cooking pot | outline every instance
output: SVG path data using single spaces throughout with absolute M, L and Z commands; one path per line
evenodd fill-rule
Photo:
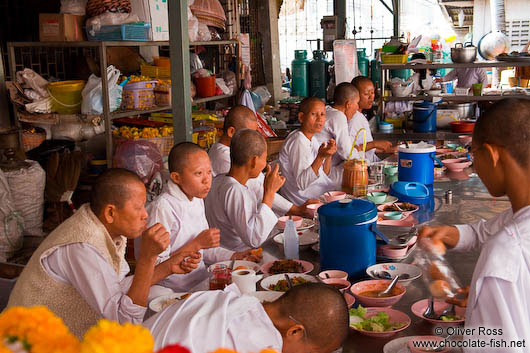
M 475 61 L 477 53 L 477 47 L 473 46 L 471 42 L 469 42 L 465 44 L 465 46 L 461 43 L 456 43 L 454 48 L 451 48 L 451 58 L 454 63 L 471 63 Z
M 446 104 L 444 103 L 439 105 L 438 109 L 441 110 L 447 109 L 450 110 L 457 110 L 458 112 L 459 119 L 472 119 L 475 115 L 476 106 L 477 102 L 471 102 L 467 103 L 452 103 Z

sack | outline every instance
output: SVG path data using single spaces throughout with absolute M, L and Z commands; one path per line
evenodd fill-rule
M 61 0 L 61 4 L 60 13 L 71 14 L 84 16 L 86 12 L 86 8 L 87 0 Z
M 130 140 L 118 145 L 114 157 L 114 165 L 118 168 L 124 168 L 136 173 L 145 184 L 149 184 L 155 175 L 163 169 L 163 164 L 162 157 L 158 148 L 154 143 L 144 140 Z
M 5 175 L 1 169 L 0 172 L 0 261 L 5 262 L 12 256 L 14 252 L 22 247 L 23 241 L 22 233 L 23 223 L 23 219 L 19 212 L 16 211 L 13 200 L 11 196 L 10 188 Z
M 100 78 L 92 74 L 89 78 L 82 92 L 82 103 L 81 112 L 84 114 L 103 114 L 102 87 L 102 83 Z M 121 72 L 112 65 L 108 65 L 107 69 L 108 91 L 110 107 L 110 112 L 117 110 L 121 106 L 122 92 L 123 88 L 117 84 Z

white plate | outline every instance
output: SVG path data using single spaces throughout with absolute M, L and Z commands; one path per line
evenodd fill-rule
M 389 273 L 393 278 L 397 275 L 408 274 L 410 277 L 407 279 L 400 279 L 398 282 L 403 285 L 408 285 L 414 280 L 422 276 L 422 270 L 418 267 L 414 265 L 409 264 L 397 263 L 381 263 L 370 266 L 366 270 L 367 274 L 374 279 L 380 279 L 382 278 L 372 276 L 372 272 L 374 271 L 378 272 L 385 271 Z
M 301 226 L 296 228 L 298 231 L 302 230 L 306 230 L 311 228 L 314 227 L 315 223 L 313 220 L 304 218 L 302 220 L 302 224 Z M 280 226 L 278 223 L 276 226 L 277 229 L 282 230 L 286 227 L 283 226 Z
M 234 269 L 240 266 L 244 266 L 255 271 L 257 271 L 260 269 L 261 265 L 254 262 L 241 260 L 236 260 L 234 265 Z M 217 265 L 225 265 L 228 267 L 232 266 L 231 265 L 232 260 L 227 260 L 229 261 L 224 261 L 213 264 L 209 266 L 208 271 L 211 271 Z
M 159 312 L 174 303 L 166 303 L 166 301 L 177 298 L 178 299 L 174 302 L 186 300 L 188 298 L 183 299 L 179 299 L 183 296 L 191 293 L 183 292 L 179 292 L 158 297 L 154 299 L 149 303 L 149 307 L 152 311 L 157 312 Z
M 299 244 L 301 246 L 308 246 L 317 243 L 319 240 L 319 236 L 317 233 L 308 230 L 299 232 Z M 274 242 L 278 244 L 283 246 L 284 237 L 284 233 L 279 233 L 273 238 Z
M 278 275 L 274 275 L 264 278 L 261 282 L 261 287 L 267 291 L 272 291 L 274 290 L 268 288 L 270 287 L 268 286 L 276 284 L 279 280 L 285 280 L 285 274 L 276 274 Z M 311 282 L 318 283 L 318 280 L 313 276 L 305 274 L 292 273 L 288 273 L 290 274 L 286 274 L 291 278 L 296 277 L 301 277 L 305 279 L 306 281 Z
M 273 302 L 284 294 L 283 292 L 269 291 L 255 291 L 257 292 L 248 293 L 248 295 L 255 297 L 262 303 L 266 301 L 267 302 Z

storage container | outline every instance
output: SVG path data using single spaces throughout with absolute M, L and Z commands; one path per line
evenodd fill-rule
M 423 133 L 436 132 L 437 104 L 425 101 L 424 102 L 418 103 L 413 104 L 413 131 L 416 132 Z
M 416 182 L 426 185 L 432 185 L 434 178 L 434 166 L 442 167 L 442 163 L 440 161 L 435 155 L 436 148 L 434 145 L 424 144 L 410 144 L 408 149 L 405 144 L 398 147 L 398 181 Z
M 155 105 L 155 101 L 154 88 L 157 81 L 139 81 L 141 82 L 127 83 L 123 88 L 121 108 L 125 110 L 145 110 L 149 109 Z
M 72 80 L 70 81 L 61 81 L 49 83 L 47 87 L 52 103 L 52 111 L 61 114 L 77 114 L 81 113 L 82 91 L 85 85 L 85 81 L 79 80 Z
M 150 41 L 149 34 L 151 25 L 148 23 L 132 23 L 130 24 L 112 25 L 102 26 L 97 30 L 91 26 L 86 27 L 87 35 L 89 41 Z

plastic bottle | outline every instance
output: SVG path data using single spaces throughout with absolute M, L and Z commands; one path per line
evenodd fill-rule
M 291 220 L 287 220 L 285 229 L 284 234 L 284 254 L 287 259 L 299 259 L 299 239 L 296 230 L 295 222 Z

